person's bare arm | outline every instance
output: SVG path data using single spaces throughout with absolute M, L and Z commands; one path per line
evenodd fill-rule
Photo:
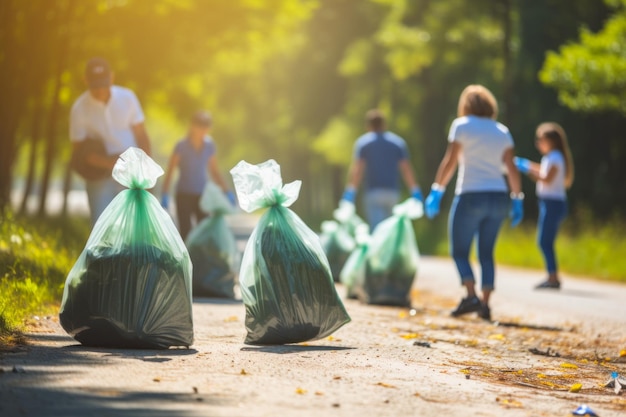
M 531 170 L 527 173 L 530 179 L 536 182 L 543 182 L 549 184 L 554 180 L 558 172 L 558 166 L 551 166 L 546 175 L 541 175 L 540 165 L 535 163 L 536 167 L 531 166 Z
M 506 167 L 508 173 L 507 177 L 510 189 L 513 194 L 521 194 L 521 176 L 519 171 L 515 165 L 513 160 L 514 156 L 514 148 L 508 148 L 504 153 L 503 157 L 503 161 Z
M 213 181 L 226 193 L 226 192 L 230 190 L 220 171 L 218 165 L 215 155 L 214 155 L 209 158 L 208 165 L 209 172 Z
M 459 154 L 461 150 L 461 144 L 454 142 L 448 144 L 445 155 L 440 164 L 435 178 L 435 183 L 441 186 L 445 187 L 450 181 L 456 170 L 458 164 L 458 160 Z
M 412 190 L 419 187 L 419 185 L 415 177 L 413 168 L 411 162 L 407 159 L 403 159 L 405 160 L 400 161 L 399 166 L 400 171 L 404 181 L 409 190 Z
M 163 184 L 162 189 L 162 194 L 168 194 L 171 181 L 174 170 L 179 165 L 180 161 L 180 157 L 177 153 L 173 153 L 170 157 Z
M 151 144 L 150 139 L 146 130 L 144 123 L 139 123 L 132 126 L 132 131 L 136 142 L 138 147 L 142 149 L 146 154 L 151 155 Z
M 366 164 L 363 159 L 358 159 L 353 162 L 350 172 L 348 183 L 349 188 L 357 189 L 362 181 L 363 174 L 365 170 Z

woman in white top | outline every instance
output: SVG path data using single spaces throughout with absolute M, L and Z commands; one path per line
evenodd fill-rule
M 559 227 L 568 213 L 566 191 L 573 184 L 574 170 L 572 158 L 565 133 L 561 126 L 556 123 L 548 122 L 538 126 L 536 133 L 536 147 L 543 156 L 540 165 L 523 158 L 515 158 L 516 165 L 521 172 L 528 174 L 531 179 L 537 182 L 536 191 L 539 201 L 538 242 L 543 254 L 548 275 L 547 280 L 538 285 L 536 289 L 560 289 L 560 283 L 554 246 L 555 241 Z
M 497 103 L 491 92 L 481 85 L 469 85 L 461 94 L 458 107 L 458 118 L 453 121 L 448 138 L 449 144 L 445 155 L 440 165 L 430 194 L 424 203 L 427 217 L 432 218 L 438 214 L 441 200 L 447 184 L 458 167 L 455 197 L 449 216 L 449 229 L 451 253 L 457 267 L 462 283 L 467 288 L 467 296 L 452 313 L 454 317 L 474 312 L 486 320 L 491 320 L 489 300 L 494 287 L 495 274 L 493 252 L 498 232 L 510 209 L 513 227 L 523 219 L 523 198 L 520 175 L 513 162 L 514 152 L 514 143 L 507 127 L 497 122 Z M 476 296 L 475 279 L 469 260 L 471 245 L 477 238 L 478 256 L 482 270 L 482 301 Z M 508 174 L 508 186 L 503 174 L 503 166 Z

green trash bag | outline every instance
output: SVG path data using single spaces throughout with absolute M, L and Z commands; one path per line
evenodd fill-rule
M 356 246 L 346 261 L 340 273 L 340 282 L 345 285 L 347 292 L 347 298 L 352 299 L 359 299 L 357 291 L 362 288 L 365 281 L 365 277 L 367 269 L 367 262 L 369 246 L 371 239 L 369 231 L 369 225 L 363 224 L 357 226 L 355 240 Z
M 288 208 L 296 201 L 302 182 L 296 181 L 283 186 L 279 165 L 272 160 L 259 165 L 251 165 L 243 160 L 231 170 L 241 208 L 247 212 L 266 208 L 247 244 L 243 257 L 239 278 L 241 291 L 246 310 L 245 322 L 247 333 L 245 344 L 261 345 L 297 343 L 326 337 L 351 320 L 336 291 L 328 263 L 316 234 L 308 228 L 300 218 Z
M 126 348 L 146 348 L 165 349 L 171 346 L 191 346 L 193 339 L 191 284 L 191 263 L 186 248 L 171 219 L 148 189 L 153 187 L 163 170 L 140 149 L 131 147 L 121 155 L 113 170 L 114 179 L 128 188 L 117 195 L 98 219 L 83 251 L 67 277 L 60 312 L 60 322 L 64 329 L 78 341 L 87 346 Z
M 363 285 L 356 289 L 361 301 L 368 304 L 399 306 L 410 306 L 410 291 L 417 272 L 419 260 L 419 252 L 411 220 L 424 216 L 422 203 L 415 199 L 410 198 L 404 202 L 395 206 L 393 210 L 393 215 L 379 224 L 373 232 L 368 252 L 367 269 Z
M 334 210 L 333 216 L 336 221 L 346 230 L 351 237 L 355 238 L 357 234 L 357 230 L 361 224 L 366 224 L 364 220 L 356 214 L 356 207 L 353 203 L 343 200 L 341 200 L 338 208 Z
M 347 228 L 335 221 L 331 220 L 322 222 L 320 238 L 321 244 L 330 266 L 332 275 L 335 282 L 339 282 L 339 275 L 350 253 L 354 250 L 355 244 L 354 239 L 350 234 Z
M 194 296 L 229 298 L 234 298 L 235 270 L 235 265 L 238 255 L 236 240 L 225 219 L 225 215 L 232 213 L 234 209 L 220 188 L 210 181 L 204 189 L 200 202 L 201 209 L 210 215 L 191 231 L 187 238 L 186 243 L 193 266 L 192 287 Z

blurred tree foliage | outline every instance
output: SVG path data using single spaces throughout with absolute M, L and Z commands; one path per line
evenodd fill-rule
M 4 95 L 0 105 L 0 204 L 7 204 L 14 172 L 30 190 L 38 190 L 43 208 L 49 182 L 66 177 L 69 152 L 67 121 L 71 104 L 84 88 L 82 76 L 85 61 L 94 55 L 109 58 L 118 83 L 134 89 L 144 105 L 157 159 L 163 163 L 176 141 L 184 135 L 187 117 L 199 107 L 214 112 L 216 137 L 224 171 L 243 157 L 253 163 L 274 157 L 282 166 L 285 180 L 303 179 L 305 185 L 297 210 L 309 219 L 327 217 L 339 197 L 355 139 L 363 130 L 363 113 L 375 106 L 388 112 L 390 128 L 406 138 L 423 187 L 429 186 L 446 145 L 447 128 L 454 117 L 459 93 L 468 83 L 483 83 L 500 98 L 501 118 L 512 130 L 520 154 L 537 159 L 532 137 L 536 124 L 549 119 L 561 122 L 569 133 L 577 164 L 577 181 L 571 193 L 573 205 L 588 206 L 600 217 L 626 208 L 626 182 L 622 181 L 626 155 L 622 132 L 624 128 L 623 69 L 624 0 L 610 0 L 608 5 L 594 0 L 268 0 L 3 0 L 0 4 L 0 81 Z M 580 115 L 574 112 L 591 107 L 596 113 Z M 564 106 L 550 87 L 556 87 Z

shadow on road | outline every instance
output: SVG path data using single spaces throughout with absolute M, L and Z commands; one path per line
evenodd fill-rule
M 245 347 L 241 348 L 241 351 L 248 352 L 270 353 L 277 354 L 288 354 L 308 352 L 335 351 L 352 350 L 357 348 L 352 347 L 338 346 L 316 345 L 307 346 L 299 345 L 278 345 L 274 346 L 263 346 Z

